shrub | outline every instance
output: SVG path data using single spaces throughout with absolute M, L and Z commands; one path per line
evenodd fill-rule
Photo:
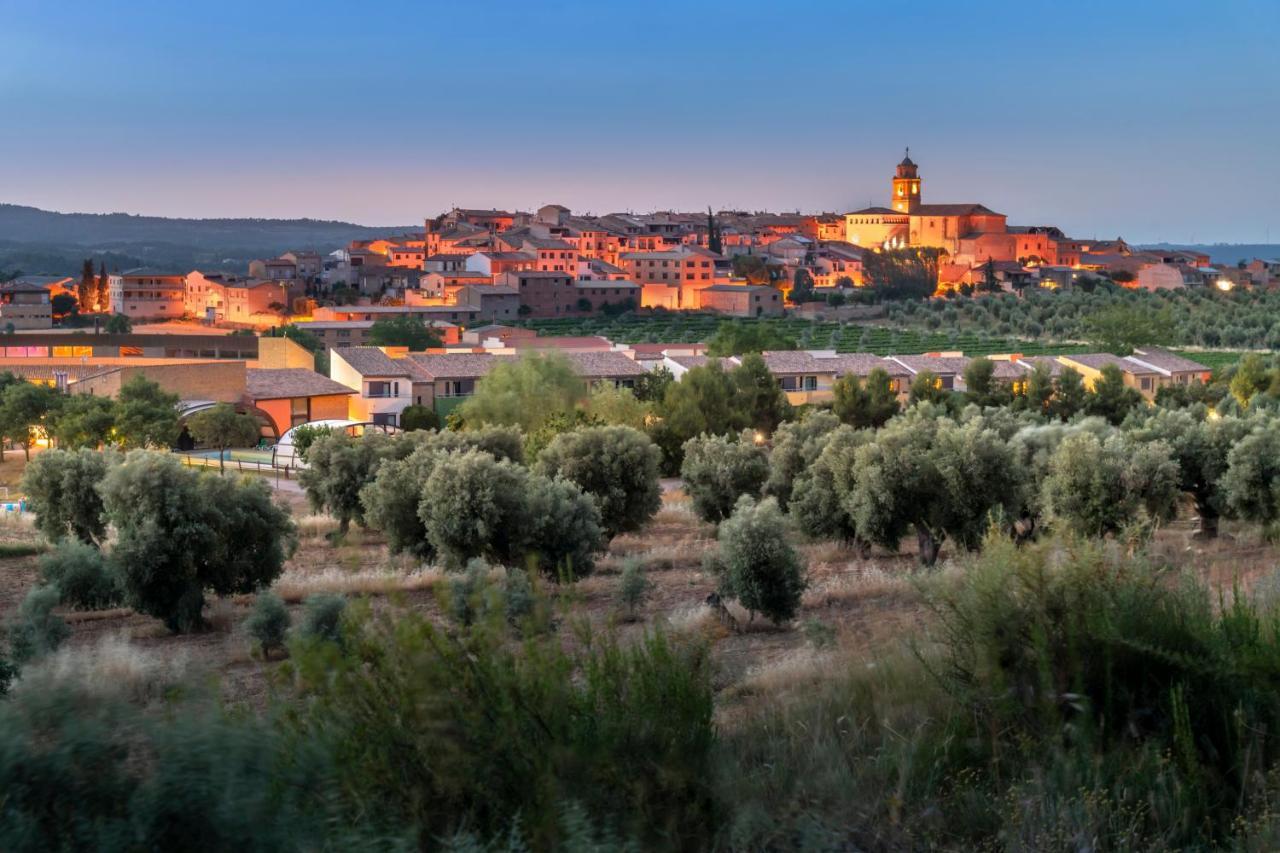
M 534 476 L 529 478 L 524 497 L 526 502 L 524 512 L 529 525 L 525 547 L 543 573 L 552 578 L 575 580 L 589 575 L 594 569 L 594 555 L 603 549 L 607 541 L 602 530 L 599 511 L 593 500 L 576 485 L 565 479 Z
M 440 418 L 434 410 L 426 406 L 410 405 L 403 410 L 400 417 L 400 427 L 407 432 L 422 430 L 438 430 L 440 426 Z
M 637 618 L 638 612 L 649 596 L 652 586 L 651 582 L 646 578 L 641 562 L 635 558 L 630 558 L 624 563 L 620 579 L 618 596 L 619 602 L 624 609 L 629 620 L 633 621 Z
M 648 522 L 662 505 L 659 478 L 661 453 L 648 437 L 637 430 L 624 426 L 585 427 L 558 436 L 539 454 L 536 471 L 549 477 L 562 476 L 578 486 L 595 500 L 606 535 L 611 538 L 619 533 L 638 529 Z
M 736 441 L 723 436 L 707 436 L 691 439 L 684 444 L 684 462 L 681 469 L 681 474 L 696 512 L 706 521 L 718 523 L 731 515 L 740 495 L 758 495 L 769 473 L 767 457 L 763 449 L 751 443 L 746 434 Z
M 757 611 L 779 624 L 794 617 L 798 609 L 803 591 L 807 587 L 801 557 L 787 539 L 787 524 L 774 499 L 767 498 L 757 504 L 750 496 L 742 496 L 732 516 L 721 525 L 719 533 L 720 554 L 724 569 L 722 588 L 727 597 L 734 598 L 754 616 Z
M 263 657 L 268 658 L 272 650 L 283 647 L 291 621 L 290 614 L 282 599 L 272 592 L 263 592 L 256 597 L 254 605 L 245 623 L 245 629 L 260 647 Z
M 525 469 L 509 461 L 498 461 L 488 454 L 477 451 L 447 453 L 439 459 L 424 486 L 418 511 L 433 545 L 449 566 L 460 567 L 474 556 L 508 565 L 515 565 L 522 556 L 532 522 L 527 513 L 530 475 Z
M 408 552 L 423 560 L 434 558 L 435 551 L 419 512 L 424 486 L 442 453 L 432 446 L 420 446 L 405 459 L 387 459 L 381 464 L 373 481 L 364 486 L 360 493 L 366 523 L 384 533 L 391 553 Z
M 90 450 L 68 451 L 54 449 L 43 452 L 30 461 L 23 474 L 22 488 L 26 495 L 28 507 L 36 516 L 36 527 L 51 541 L 55 542 L 70 536 L 89 544 L 102 541 L 106 532 L 103 503 L 97 487 L 107 472 L 108 460 L 115 456 Z
M 872 440 L 869 431 L 856 431 L 849 427 L 842 427 L 824 436 L 817 456 L 796 479 L 789 508 L 791 516 L 802 531 L 813 538 L 832 539 L 857 546 L 865 552 L 869 546 L 860 535 L 850 510 L 850 499 L 857 474 L 853 456 L 857 448 Z
M 59 544 L 56 550 L 43 556 L 39 563 L 42 582 L 59 590 L 61 604 L 81 609 L 90 610 L 102 609 L 119 606 L 123 599 L 123 593 L 119 581 L 103 556 L 97 549 L 84 543 L 67 541 Z
M 51 611 L 59 604 L 59 591 L 52 586 L 39 586 L 30 590 L 20 605 L 15 616 L 10 622 L 8 628 L 10 655 L 15 664 L 22 665 L 56 650 L 71 633 L 65 621 Z
M 317 593 L 305 598 L 302 620 L 297 630 L 299 636 L 305 640 L 337 643 L 341 645 L 343 641 L 342 621 L 347 605 L 345 596 L 338 594 Z
M 556 635 L 528 637 L 519 647 L 509 643 L 506 623 L 497 612 L 467 628 L 443 631 L 418 613 L 372 616 L 365 610 L 350 623 L 347 652 L 339 656 L 304 648 L 292 658 L 304 696 L 290 722 L 290 737 L 331 749 L 338 777 L 329 794 L 363 806 L 362 821 L 416 826 L 421 847 L 464 828 L 484 839 L 512 833 L 532 849 L 557 849 L 563 839 L 561 815 L 564 803 L 576 802 L 605 826 L 654 848 L 694 849 L 706 846 L 708 826 L 712 821 L 712 697 L 707 657 L 702 646 L 678 646 L 658 633 L 624 646 L 600 634 L 570 652 Z

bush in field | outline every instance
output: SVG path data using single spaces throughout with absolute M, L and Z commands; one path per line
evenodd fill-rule
M 559 435 L 539 455 L 535 471 L 549 477 L 561 476 L 574 483 L 593 498 L 599 510 L 602 525 L 610 538 L 620 533 L 639 529 L 651 519 L 661 506 L 661 492 L 659 484 L 660 450 L 642 433 L 625 425 L 584 428 Z
M 758 496 L 769 474 L 768 461 L 764 450 L 751 442 L 749 435 L 744 433 L 737 441 L 724 436 L 706 436 L 690 439 L 684 446 L 684 461 L 680 472 L 697 514 L 705 520 L 714 523 L 722 521 L 732 513 L 739 497 L 743 495 Z
M 133 451 L 109 472 L 101 487 L 107 518 L 115 527 L 119 536 L 111 554 L 130 606 L 163 620 L 172 631 L 201 628 L 205 589 L 220 595 L 253 592 L 272 583 L 282 570 L 284 561 L 296 545 L 296 530 L 287 512 L 272 501 L 269 487 L 260 480 L 237 480 L 183 467 L 176 458 L 164 453 Z
M 801 420 L 784 424 L 774 433 L 772 447 L 768 455 L 769 475 L 764 487 L 765 494 L 776 498 L 781 508 L 786 509 L 791 498 L 795 481 L 814 460 L 821 451 L 830 432 L 840 426 L 840 419 L 830 412 L 816 411 Z
M 648 598 L 653 584 L 646 578 L 640 559 L 630 558 L 623 565 L 620 579 L 618 596 L 619 602 L 624 609 L 628 619 L 632 621 L 636 620 L 640 609 Z
M 739 501 L 731 517 L 721 524 L 719 532 L 720 560 L 723 567 L 722 592 L 735 599 L 754 616 L 758 612 L 779 624 L 794 617 L 807 584 L 801 557 L 787 539 L 788 527 L 775 499 L 767 498 L 758 503 L 745 494 Z
M 272 650 L 283 647 L 291 621 L 290 615 L 282 599 L 277 595 L 268 591 L 259 594 L 245 623 L 245 629 L 258 645 L 264 658 L 268 658 Z
M 329 795 L 363 807 L 363 820 L 379 825 L 412 826 L 424 845 L 464 828 L 483 839 L 511 835 L 533 850 L 564 849 L 563 806 L 572 801 L 621 835 L 638 837 L 646 848 L 705 849 L 714 818 L 711 784 L 713 773 L 712 695 L 707 656 L 700 646 L 679 646 L 658 633 L 624 645 L 600 633 L 572 650 L 556 635 L 533 635 L 514 645 L 504 615 L 495 611 L 466 628 L 441 629 L 417 613 L 375 616 L 357 614 L 350 624 L 346 653 L 336 657 L 328 650 L 298 649 L 292 660 L 305 693 L 289 721 L 290 738 L 331 748 L 337 777 L 327 788 Z
M 38 455 L 27 465 L 22 478 L 22 488 L 27 497 L 28 507 L 36 516 L 36 526 L 49 540 L 55 542 L 70 536 L 91 545 L 102 541 L 106 532 L 103 503 L 97 488 L 115 455 L 83 449 L 78 451 L 48 450 Z
M 8 632 L 10 655 L 15 664 L 23 665 L 56 650 L 70 634 L 70 629 L 62 618 L 52 612 L 59 602 L 60 596 L 56 588 L 49 586 L 40 586 L 30 590 L 19 606 L 16 613 L 9 621 Z
M 307 597 L 303 602 L 304 609 L 301 623 L 297 629 L 298 635 L 305 640 L 330 642 L 339 644 L 343 643 L 342 622 L 347 605 L 347 599 L 341 594 L 318 593 Z
M 1228 466 L 1221 483 L 1229 509 L 1239 517 L 1271 526 L 1280 519 L 1280 422 L 1269 421 L 1240 440 L 1228 453 Z
M 100 551 L 90 545 L 75 541 L 64 541 L 53 551 L 40 558 L 39 565 L 42 582 L 57 589 L 62 604 L 84 610 L 104 609 L 117 606 L 123 601 L 123 593 L 118 579 Z
M 855 452 L 856 481 L 845 502 L 858 533 L 867 540 L 895 550 L 909 529 L 915 528 L 921 563 L 931 565 L 936 561 L 941 544 L 948 538 L 967 550 L 976 547 L 988 527 L 992 513 L 1010 513 L 1019 506 L 1022 473 L 1016 468 L 1009 445 L 979 421 L 959 425 L 948 418 L 930 416 L 927 407 L 917 407 L 917 416 L 895 419 Z
M 530 476 L 527 470 L 511 462 L 495 460 L 491 455 L 477 451 L 446 453 L 436 463 L 424 486 L 418 512 L 434 548 L 451 566 L 460 567 L 472 558 L 479 557 L 506 565 L 517 565 L 522 558 L 532 521 L 528 516 L 528 495 Z
M 1051 515 L 1068 529 L 1082 535 L 1099 536 L 1119 532 L 1143 512 L 1152 520 L 1166 520 L 1174 516 L 1178 493 L 1179 472 L 1177 464 L 1170 457 L 1168 446 L 1160 441 L 1136 444 L 1116 435 L 1103 441 L 1089 432 L 1066 437 L 1051 458 L 1043 487 L 1043 500 Z
M 538 568 L 549 577 L 575 580 L 591 574 L 594 569 L 594 555 L 604 549 L 607 541 L 602 529 L 600 513 L 593 500 L 571 481 L 558 477 L 554 479 L 535 475 L 527 479 L 524 513 L 528 526 L 524 547 L 528 556 L 536 561 Z
M 338 535 L 346 535 L 352 521 L 364 526 L 364 509 L 360 499 L 360 491 L 376 477 L 378 467 L 391 453 L 391 439 L 383 433 L 368 432 L 359 438 L 353 438 L 343 433 L 333 433 L 317 437 L 305 453 L 308 466 L 298 477 L 314 511 L 326 511 L 339 522 Z
M 397 436 L 393 439 L 390 454 L 393 458 L 405 458 L 419 448 L 427 447 L 439 452 L 477 450 L 488 453 L 498 460 L 507 460 L 517 463 L 524 462 L 524 436 L 518 428 L 509 426 L 496 426 L 487 425 L 459 431 L 450 430 L 438 431 L 418 431 Z

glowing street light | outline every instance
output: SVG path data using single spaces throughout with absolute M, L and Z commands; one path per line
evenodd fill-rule
M 1219 278 L 1215 283 L 1217 289 L 1223 292 L 1228 292 L 1232 290 L 1235 284 L 1231 280 L 1223 278 Z

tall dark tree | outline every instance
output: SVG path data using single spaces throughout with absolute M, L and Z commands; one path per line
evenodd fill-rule
M 109 299 L 109 295 L 108 277 L 105 268 L 105 262 L 101 262 L 95 288 L 94 303 L 94 310 L 101 311 L 106 309 Z
M 708 246 L 709 250 L 718 254 L 722 254 L 723 245 L 721 231 L 709 205 L 708 210 Z
M 1001 289 L 1000 284 L 996 276 L 995 264 L 993 258 L 989 257 L 987 262 L 983 267 L 983 280 L 980 287 L 982 291 L 990 293 L 998 293 Z
M 96 294 L 96 281 L 92 259 L 84 259 L 81 276 L 77 289 L 77 298 L 81 311 L 88 312 L 92 310 Z

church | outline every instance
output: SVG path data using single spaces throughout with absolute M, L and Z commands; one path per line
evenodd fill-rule
M 919 166 L 909 157 L 909 150 L 896 168 L 891 184 L 891 207 L 870 207 L 845 214 L 845 241 L 865 248 L 888 249 L 911 247 L 933 247 L 946 252 L 946 265 L 966 270 L 991 260 L 1043 264 L 1076 264 L 1084 247 L 1077 241 L 1068 239 L 1058 228 L 1051 226 L 1008 226 L 1006 216 L 979 203 L 925 204 Z

